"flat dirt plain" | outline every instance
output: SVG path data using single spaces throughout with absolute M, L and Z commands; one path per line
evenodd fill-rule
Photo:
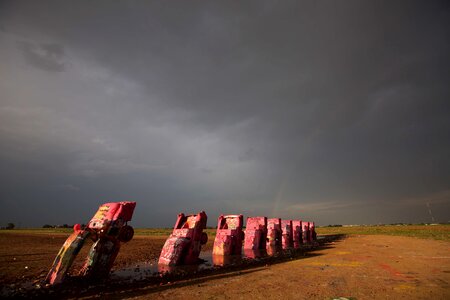
M 69 283 L 47 293 L 21 293 L 22 296 L 49 298 L 95 298 L 120 299 L 124 298 L 147 299 L 296 299 L 332 299 L 342 297 L 349 299 L 450 299 L 450 226 L 412 226 L 406 229 L 410 236 L 396 236 L 395 229 L 373 233 L 368 228 L 334 229 L 318 229 L 319 234 L 340 233 L 331 237 L 319 246 L 290 258 L 269 259 L 264 262 L 203 272 L 177 278 L 167 277 L 124 284 L 113 284 L 103 283 L 96 286 Z M 68 233 L 22 230 L 0 232 L 0 285 L 2 289 L 13 289 L 25 282 L 37 282 L 44 278 L 55 256 Z M 163 234 L 152 234 L 137 231 L 135 238 L 121 248 L 114 269 L 133 266 L 144 261 L 156 259 L 167 236 Z M 89 249 L 89 244 L 84 246 L 71 272 L 75 275 Z M 434 232 L 433 239 L 418 238 L 413 236 L 423 237 L 423 230 Z M 208 232 L 210 239 L 205 247 L 206 251 L 211 249 L 213 236 Z

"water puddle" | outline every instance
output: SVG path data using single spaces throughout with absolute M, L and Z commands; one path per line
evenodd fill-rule
M 276 247 L 263 250 L 243 250 L 241 255 L 237 255 L 225 256 L 212 254 L 212 251 L 204 251 L 200 253 L 199 260 L 199 264 L 193 265 L 172 266 L 158 265 L 158 260 L 142 262 L 130 267 L 115 270 L 111 272 L 110 279 L 112 281 L 118 281 L 122 282 L 127 281 L 131 282 L 145 280 L 154 277 L 162 277 L 168 275 L 180 276 L 183 277 L 189 275 L 198 273 L 209 270 L 214 270 L 245 265 L 262 261 L 270 258 L 283 257 L 291 257 L 303 248 L 297 249 L 283 249 Z

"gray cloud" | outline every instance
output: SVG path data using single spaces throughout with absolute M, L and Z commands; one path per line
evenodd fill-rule
M 171 226 L 177 212 L 206 209 L 213 220 L 220 213 L 264 214 L 315 219 L 321 224 L 408 221 L 415 222 L 430 221 L 426 204 L 407 199 L 426 199 L 449 190 L 450 113 L 449 96 L 449 8 L 444 2 L 420 3 L 362 2 L 330 3 L 288 2 L 278 5 L 268 2 L 227 3 L 141 2 L 4 2 L 0 14 L 0 73 L 0 158 L 2 189 L 0 200 L 5 208 L 2 220 L 7 217 L 27 224 L 85 222 L 100 202 L 133 199 L 138 201 L 135 221 L 138 226 Z M 436 219 L 447 222 L 450 200 L 437 200 Z
M 63 61 L 64 54 L 64 50 L 62 46 L 57 44 L 49 43 L 51 44 L 45 44 L 35 45 L 31 43 L 23 41 L 17 42 L 18 49 L 23 52 L 26 62 L 33 66 L 43 70 L 50 71 L 59 72 L 64 71 L 65 67 L 65 63 Z

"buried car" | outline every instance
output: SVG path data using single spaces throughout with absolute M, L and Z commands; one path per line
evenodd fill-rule
M 303 241 L 302 236 L 302 221 L 300 220 L 293 220 L 292 222 L 293 240 L 294 248 L 300 248 L 301 245 Z
M 267 228 L 267 217 L 248 217 L 247 220 L 245 232 L 244 251 L 249 250 L 261 250 L 266 248 Z
M 219 216 L 217 230 L 213 248 L 213 255 L 240 255 L 242 250 L 242 242 L 244 238 L 244 234 L 242 229 L 243 225 L 243 215 L 242 214 L 238 215 L 223 215 Z
M 133 228 L 126 223 L 131 220 L 136 204 L 136 202 L 115 202 L 102 204 L 99 208 L 97 212 L 84 229 L 77 223 L 74 227 L 74 232 L 67 238 L 56 257 L 48 274 L 45 280 L 46 283 L 53 285 L 63 281 L 76 256 L 79 252 L 87 238 L 90 237 L 94 242 L 89 252 L 88 256 L 80 274 L 84 276 L 89 276 L 95 278 L 101 278 L 108 275 L 119 251 L 121 242 L 127 242 L 132 239 L 134 232 Z
M 292 224 L 292 220 L 283 220 L 281 221 L 282 237 L 282 245 L 283 249 L 287 249 L 293 247 L 293 235 Z
M 279 218 L 272 218 L 267 220 L 267 247 L 281 247 L 282 245 L 282 238 L 281 219 Z
M 166 241 L 161 252 L 158 263 L 162 265 L 175 266 L 185 264 L 195 264 L 199 262 L 199 256 L 201 249 L 201 245 L 205 245 L 208 239 L 207 234 L 202 231 L 206 228 L 207 218 L 207 214 L 202 210 L 199 214 L 187 215 L 183 213 L 179 214 L 172 233 Z

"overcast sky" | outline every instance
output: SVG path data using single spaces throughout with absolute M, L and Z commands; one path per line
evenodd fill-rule
M 178 212 L 193 213 L 204 209 L 209 217 L 208 226 L 216 226 L 217 215 L 242 213 L 245 217 L 259 215 L 317 221 L 320 225 L 337 224 L 412 222 L 450 221 L 450 7 L 447 1 L 136 1 L 15 1 L 0 1 L 0 219 L 2 227 L 9 221 L 21 226 L 88 222 L 101 203 L 127 200 L 138 201 L 132 224 L 136 226 L 173 226 Z

